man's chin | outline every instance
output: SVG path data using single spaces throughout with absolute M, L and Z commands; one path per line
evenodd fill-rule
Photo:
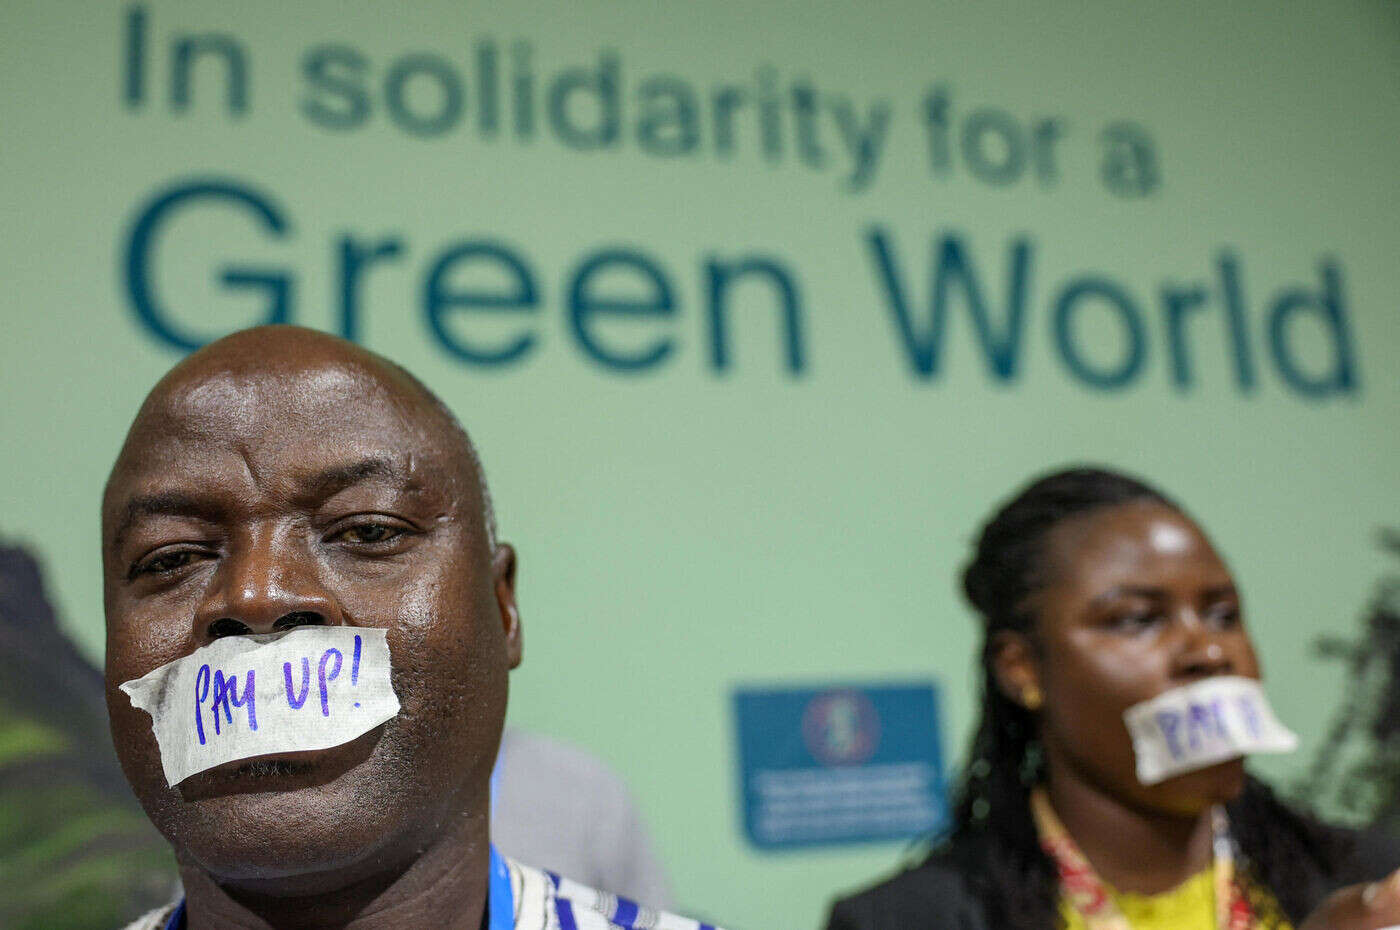
M 238 760 L 192 776 L 178 786 L 171 804 L 163 812 L 165 834 L 183 855 L 217 878 L 233 880 L 273 879 L 340 869 L 366 858 L 388 832 L 385 822 L 395 817 L 375 787 L 385 780 L 374 775 L 378 730 L 331 749 L 279 754 Z
M 381 726 L 341 745 L 323 749 L 280 753 L 236 760 L 193 775 L 179 784 L 177 790 L 182 800 L 188 804 L 229 795 L 246 794 L 288 793 L 331 784 L 366 763 L 372 756 L 384 730 Z
M 342 873 L 374 855 L 377 847 L 391 833 L 389 821 L 401 819 L 401 813 L 365 802 L 361 794 L 337 782 L 283 790 L 244 791 L 211 797 L 184 805 L 168 836 L 177 847 L 181 858 L 198 867 L 220 883 L 259 883 L 329 873 Z M 274 775 L 270 780 L 299 777 Z

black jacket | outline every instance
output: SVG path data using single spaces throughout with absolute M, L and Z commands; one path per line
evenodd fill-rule
M 925 861 L 865 890 L 835 902 L 826 930 L 992 930 L 983 903 L 966 884 L 964 863 L 978 859 L 966 849 L 945 848 L 933 853 Z M 1331 892 L 1351 884 L 1376 880 L 1400 867 L 1400 837 L 1373 832 L 1358 833 L 1356 849 L 1339 876 L 1332 881 L 1317 871 L 1310 876 L 1309 898 L 1318 903 Z

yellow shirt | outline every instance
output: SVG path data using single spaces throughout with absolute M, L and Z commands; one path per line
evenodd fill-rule
M 1113 900 L 1133 930 L 1216 930 L 1214 875 L 1213 869 L 1206 869 L 1169 891 L 1154 895 L 1146 895 L 1109 890 Z M 1059 909 L 1066 930 L 1087 930 L 1087 925 L 1082 916 L 1066 901 L 1062 900 Z M 1278 926 L 1277 930 L 1292 930 L 1284 923 Z

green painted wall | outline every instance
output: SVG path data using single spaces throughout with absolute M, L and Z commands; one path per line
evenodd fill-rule
M 1103 460 L 1156 478 L 1198 513 L 1236 568 L 1281 715 L 1304 736 L 1303 753 L 1259 767 L 1286 782 L 1316 746 L 1344 685 L 1342 670 L 1312 658 L 1315 635 L 1351 629 L 1385 558 L 1372 547 L 1375 527 L 1400 520 L 1400 232 L 1400 8 L 1395 4 L 686 3 L 144 3 L 144 67 L 131 71 L 128 6 L 14 1 L 0 6 L 4 245 L 0 246 L 3 534 L 42 555 L 68 631 L 93 660 L 102 652 L 96 500 L 107 468 L 142 394 L 181 354 L 138 318 L 125 274 L 133 227 L 156 196 L 193 178 L 218 178 L 261 196 L 286 224 L 279 238 L 236 204 L 205 200 L 167 217 L 142 268 L 171 329 L 213 336 L 267 316 L 267 288 L 228 289 L 217 276 L 233 264 L 292 279 L 290 318 L 334 331 L 343 327 L 341 255 L 392 239 L 398 253 L 363 271 L 358 293 L 358 338 L 419 374 L 459 412 L 484 452 L 504 535 L 519 546 L 527 660 L 512 681 L 512 720 L 592 748 L 632 782 L 687 905 L 742 929 L 815 927 L 829 897 L 893 865 L 895 846 L 773 856 L 750 851 L 740 836 L 727 693 L 736 682 L 936 675 L 946 686 L 949 741 L 958 748 L 970 725 L 974 624 L 955 594 L 954 576 L 989 505 L 1034 471 L 1070 460 Z M 999 338 L 1016 251 L 1024 248 L 1024 329 L 1010 378 L 989 364 L 960 284 L 951 283 L 937 370 L 921 376 L 906 350 L 870 240 L 877 233 L 893 255 L 915 332 L 929 331 L 930 261 L 941 238 L 955 235 Z M 510 312 L 439 308 L 445 338 L 429 325 L 428 276 L 446 249 L 483 239 L 511 251 L 534 282 L 537 304 Z M 708 296 L 710 267 L 758 256 L 785 268 L 799 301 L 801 367 L 793 373 L 771 279 L 757 272 L 728 291 L 729 367 L 716 370 Z M 563 99 L 574 136 L 552 129 L 548 91 L 568 69 L 609 70 L 616 62 L 618 138 L 587 89 Z M 172 103 L 181 40 L 218 33 L 244 58 L 247 96 L 231 114 L 222 52 L 195 44 L 190 105 Z M 583 281 L 582 310 L 569 301 L 579 265 L 615 247 L 641 252 L 672 293 L 669 317 L 658 310 L 657 283 L 616 264 Z M 442 289 L 511 295 L 521 280 L 487 260 L 443 272 Z M 519 42 L 529 45 L 535 129 L 524 138 L 511 107 Z M 574 310 L 598 351 L 622 357 L 666 346 L 656 364 L 624 373 L 589 356 L 569 321 Z M 532 341 L 518 361 L 489 367 L 453 356 L 443 339 L 493 352 L 525 334 Z M 500 64 L 494 133 L 478 68 L 481 43 L 493 44 Z M 1186 372 L 1163 295 L 1198 287 L 1204 303 L 1180 314 Z M 307 83 L 305 56 L 323 47 L 323 79 L 365 91 L 362 122 L 354 94 Z M 1236 267 L 1244 341 L 1233 338 L 1220 262 Z M 1055 334 L 1060 302 L 1070 355 L 1115 386 L 1093 386 L 1067 364 Z M 863 176 L 841 132 L 876 127 Z M 588 306 L 608 299 L 651 307 L 628 318 Z M 943 141 L 926 99 L 940 85 L 947 103 Z M 732 122 L 726 147 L 716 100 L 728 97 Z M 1254 385 L 1241 388 L 1240 351 L 1248 355 Z M 1284 367 L 1269 334 L 1279 316 Z

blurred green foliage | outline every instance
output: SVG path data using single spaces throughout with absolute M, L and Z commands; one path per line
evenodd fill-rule
M 1295 787 L 1295 795 L 1327 816 L 1336 817 L 1357 826 L 1374 825 L 1400 835 L 1400 564 L 1378 584 L 1356 639 L 1325 637 L 1317 643 L 1321 656 L 1347 664 L 1348 691 L 1305 778 Z M 1381 533 L 1381 545 L 1400 561 L 1400 531 L 1391 530 Z

